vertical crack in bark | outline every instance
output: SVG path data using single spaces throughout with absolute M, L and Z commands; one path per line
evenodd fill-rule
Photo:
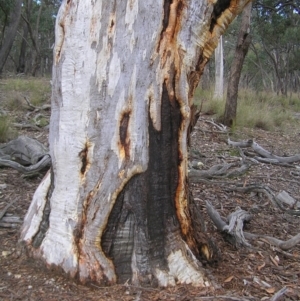
M 158 44 L 157 51 L 157 52 L 161 52 L 160 51 L 161 44 L 168 42 L 171 42 L 176 35 L 180 27 L 180 23 L 181 19 L 180 17 L 184 6 L 183 1 L 184 0 L 165 0 L 164 3 L 164 15 L 161 34 L 160 35 L 160 40 Z M 163 51 L 166 51 L 165 47 L 163 47 Z
M 94 190 L 90 191 L 88 195 L 84 201 L 82 210 L 81 219 L 76 228 L 74 229 L 73 234 L 74 240 L 77 247 L 78 257 L 79 263 L 80 261 L 81 265 L 83 260 L 86 260 L 85 256 L 82 256 L 82 250 L 84 243 L 83 239 L 84 233 L 85 228 L 87 224 L 87 215 L 88 209 L 92 199 L 94 196 Z
M 123 153 L 125 154 L 125 158 L 128 159 L 130 158 L 130 143 L 129 128 L 129 124 L 131 111 L 128 111 L 123 113 L 121 118 L 119 130 L 120 141 L 121 147 L 120 145 L 122 151 L 119 153 Z
M 81 175 L 83 178 L 91 165 L 91 163 L 89 159 L 90 154 L 89 153 L 91 145 L 91 143 L 87 141 L 86 142 L 84 148 L 80 151 L 78 155 L 80 159 L 82 164 L 80 170 Z
M 40 223 L 39 229 L 32 239 L 32 246 L 35 248 L 39 248 L 42 243 L 43 240 L 49 227 L 49 218 L 51 210 L 50 203 L 50 199 L 54 190 L 54 174 L 52 168 L 51 171 L 51 183 L 48 191 L 46 197 L 46 203 L 43 212 L 42 220 Z
M 88 153 L 88 149 L 87 145 L 86 145 L 83 150 L 79 153 L 79 157 L 80 157 L 82 164 L 80 171 L 83 176 L 85 172 L 88 164 L 88 157 L 87 159 Z

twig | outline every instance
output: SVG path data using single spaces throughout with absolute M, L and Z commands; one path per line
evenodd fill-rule
M 250 299 L 243 298 L 231 296 L 222 295 L 220 296 L 214 296 L 200 297 L 196 297 L 192 300 L 198 300 L 200 301 L 221 299 L 223 301 L 247 301 L 256 300 L 252 298 Z
M 287 287 L 283 287 L 282 289 L 275 293 L 275 295 L 269 300 L 271 301 L 275 301 L 279 300 L 279 298 L 283 295 L 284 295 L 287 290 Z
M 13 127 L 14 125 L 15 127 L 23 129 L 24 128 L 28 128 L 39 131 L 43 130 L 39 127 L 35 125 L 31 124 L 27 124 L 13 123 Z
M 0 221 L 4 215 L 5 215 L 7 211 L 18 199 L 19 198 L 17 198 L 13 200 L 5 206 L 3 210 L 0 211 Z

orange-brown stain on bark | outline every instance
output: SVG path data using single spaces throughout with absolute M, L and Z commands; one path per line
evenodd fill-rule
M 130 139 L 129 126 L 131 110 L 126 110 L 128 111 L 122 112 L 122 113 L 120 121 L 119 130 L 119 137 L 120 139 L 118 143 L 120 153 L 122 158 L 124 158 L 128 160 L 130 157 Z
M 83 149 L 80 151 L 78 155 L 81 161 L 81 166 L 80 171 L 81 177 L 84 177 L 91 164 L 90 160 L 89 159 L 89 150 L 91 146 L 89 142 L 87 140 L 86 142 Z

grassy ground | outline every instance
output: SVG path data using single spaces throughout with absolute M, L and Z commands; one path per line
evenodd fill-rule
M 300 99 L 298 95 L 291 95 L 286 98 L 269 93 L 263 92 L 256 92 L 248 90 L 240 90 L 239 95 L 237 113 L 236 127 L 258 128 L 271 131 L 277 128 L 284 130 L 286 126 L 292 124 L 295 118 L 295 113 L 300 112 Z M 4 142 L 16 136 L 16 130 L 12 128 L 12 123 L 19 117 L 21 118 L 23 113 L 26 114 L 28 107 L 25 97 L 35 106 L 39 106 L 50 100 L 51 91 L 50 78 L 20 78 L 10 78 L 1 80 L 0 85 L 1 90 L 0 95 L 0 142 Z M 225 96 L 223 100 L 213 99 L 213 91 L 197 89 L 194 98 L 197 105 L 202 106 L 202 113 L 214 115 L 218 120 L 223 115 L 225 104 Z
M 29 107 L 25 99 L 29 100 L 32 105 L 39 106 L 50 100 L 51 91 L 50 78 L 21 78 L 12 78 L 2 79 L 0 82 L 0 142 L 4 142 L 13 138 L 18 134 L 16 130 L 12 125 L 14 122 L 22 120 L 22 116 L 28 112 Z
M 271 131 L 277 128 L 284 130 L 287 124 L 292 124 L 295 118 L 295 113 L 300 112 L 300 98 L 296 95 L 291 95 L 287 98 L 270 93 L 262 92 L 256 92 L 249 90 L 241 90 L 239 93 L 237 113 L 236 127 L 258 128 Z M 224 112 L 225 104 L 225 96 L 223 100 L 217 99 L 213 99 L 213 91 L 205 91 L 198 89 L 195 94 L 195 104 L 202 106 L 202 113 L 215 115 L 216 119 L 220 119 Z

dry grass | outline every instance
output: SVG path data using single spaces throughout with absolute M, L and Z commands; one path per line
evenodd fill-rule
M 284 129 L 286 125 L 292 123 L 294 119 L 292 115 L 296 112 L 300 112 L 300 100 L 296 95 L 292 95 L 286 98 L 268 93 L 262 92 L 255 92 L 247 90 L 240 90 L 239 95 L 237 113 L 236 127 L 258 128 L 270 131 L 276 128 Z M 195 103 L 199 105 L 202 103 L 202 112 L 206 114 L 210 114 L 215 116 L 217 120 L 221 118 L 224 113 L 225 103 L 225 96 L 223 100 L 214 100 L 212 91 L 202 91 L 198 89 L 195 95 Z
M 27 107 L 24 97 L 27 97 L 33 105 L 38 106 L 46 102 L 50 98 L 51 92 L 51 87 L 49 78 L 29 78 L 13 78 L 5 79 L 1 81 L 2 96 L 3 105 L 10 111 L 18 110 L 22 110 Z
M 16 137 L 17 133 L 16 129 L 11 126 L 12 122 L 16 121 L 18 122 L 24 119 L 24 116 L 27 112 L 29 107 L 25 100 L 25 96 L 34 106 L 39 106 L 50 100 L 51 91 L 50 78 L 32 78 L 22 77 L 20 78 L 11 78 L 1 79 L 0 83 L 1 87 L 0 100 L 0 112 L 4 112 L 0 117 L 0 142 L 5 142 Z
M 5 142 L 14 137 L 14 133 L 11 128 L 11 121 L 9 117 L 7 116 L 1 116 L 0 114 L 0 143 Z

